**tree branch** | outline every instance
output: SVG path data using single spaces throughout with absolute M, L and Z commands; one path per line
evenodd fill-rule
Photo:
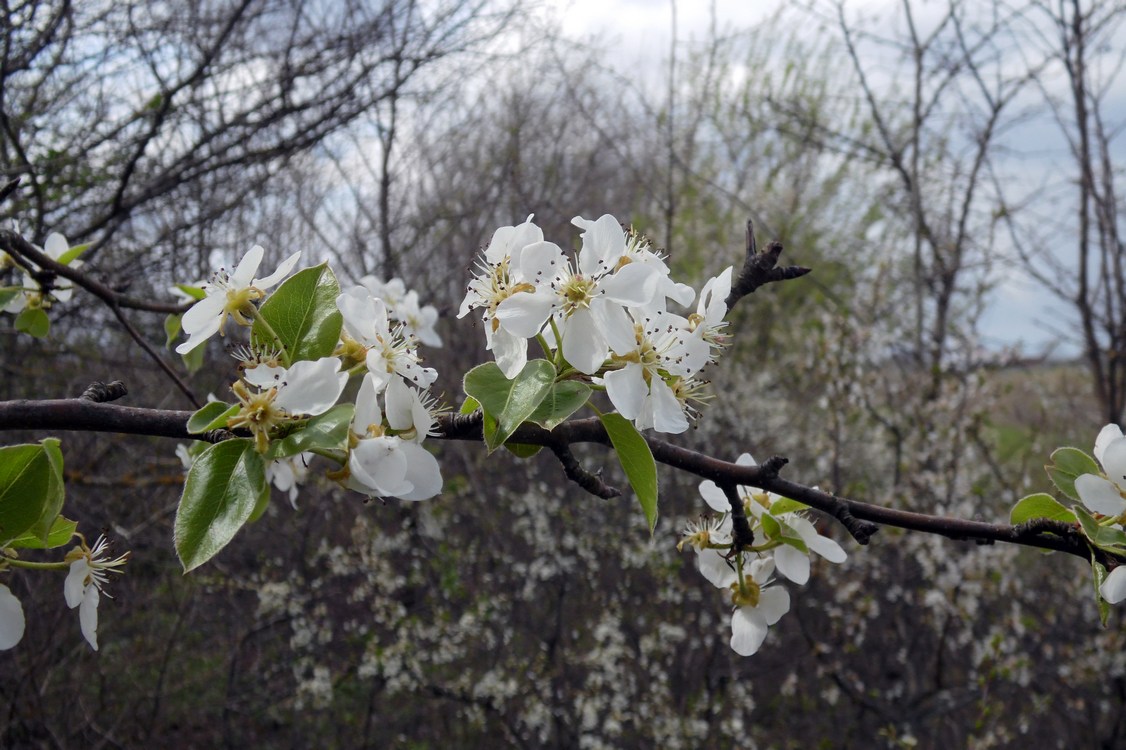
M 764 252 L 759 253 L 754 235 L 753 222 L 748 219 L 746 227 L 746 243 L 744 264 L 737 278 L 733 281 L 731 291 L 726 300 L 727 309 L 731 310 L 740 299 L 768 283 L 798 278 L 809 273 L 812 269 L 800 266 L 776 267 L 783 249 L 782 243 L 775 241 L 770 243 Z
M 1055 523 L 998 524 L 912 512 L 851 500 L 780 477 L 777 473 L 786 460 L 778 456 L 759 466 L 740 465 L 702 454 L 648 435 L 646 440 L 657 462 L 715 482 L 721 487 L 751 486 L 787 497 L 834 516 L 860 544 L 866 544 L 876 529 L 876 524 L 940 535 L 951 539 L 984 543 L 1001 542 L 1069 553 L 1087 561 L 1092 553 L 1085 539 L 1072 525 Z M 38 401 L 24 400 L 0 402 L 0 430 L 32 430 L 106 432 L 164 437 L 185 440 L 217 440 L 230 434 L 190 435 L 185 427 L 191 412 L 130 407 L 76 398 Z M 511 437 L 511 442 L 549 447 L 559 456 L 557 448 L 564 447 L 564 456 L 575 443 L 612 444 L 598 417 L 567 421 L 550 431 L 533 424 L 522 425 Z M 439 440 L 482 440 L 481 419 L 476 415 L 441 414 L 438 418 Z

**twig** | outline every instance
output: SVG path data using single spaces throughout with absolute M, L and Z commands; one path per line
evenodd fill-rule
M 754 535 L 746 516 L 743 502 L 736 489 L 735 485 L 725 483 L 720 486 L 730 504 L 731 510 L 733 551 L 739 552 L 754 545 Z
M 94 402 L 101 403 L 113 401 L 123 397 L 128 393 L 127 388 L 122 381 L 113 381 L 108 384 L 100 381 L 95 381 L 85 389 L 80 398 Z
M 606 484 L 599 474 L 592 473 L 584 469 L 571 450 L 568 444 L 561 442 L 553 442 L 548 446 L 560 462 L 567 477 L 588 492 L 603 499 L 609 499 L 621 496 L 621 491 L 617 488 Z
M 752 293 L 765 284 L 797 278 L 810 273 L 811 269 L 799 266 L 777 267 L 777 263 L 783 250 L 782 242 L 772 241 L 764 252 L 759 253 L 754 235 L 753 222 L 749 219 L 746 226 L 746 244 L 744 264 L 737 278 L 733 281 L 731 291 L 726 300 L 727 307 L 730 311 L 742 297 Z

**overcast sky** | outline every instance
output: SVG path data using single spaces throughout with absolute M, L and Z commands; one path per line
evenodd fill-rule
M 549 0 L 548 5 L 568 36 L 600 42 L 607 51 L 607 63 L 621 70 L 633 70 L 641 80 L 659 81 L 668 52 L 673 24 L 673 0 Z M 981 332 L 991 347 L 1022 342 L 1029 353 L 1043 349 L 1059 330 L 1069 327 L 1068 311 L 1013 266 L 1000 270 L 994 302 L 983 317 Z M 720 32 L 748 27 L 778 11 L 780 0 L 718 0 L 714 3 L 681 0 L 676 3 L 676 37 L 681 44 L 704 39 L 713 20 Z M 1051 122 L 1043 119 L 1011 132 L 1005 145 L 1014 152 L 1005 168 L 1019 172 L 1029 185 L 1035 185 L 1042 174 L 1058 173 L 1052 162 L 1058 159 L 1066 166 L 1066 151 Z M 889 3 L 885 0 L 853 0 L 848 5 L 851 12 L 878 13 L 889 19 Z M 923 3 L 918 13 L 918 22 L 925 27 L 927 16 L 941 11 L 940 3 Z M 1115 158 L 1118 163 L 1126 163 L 1123 137 L 1116 142 Z M 1076 349 L 1056 349 L 1056 355 L 1074 355 Z M 1060 243 L 1074 253 L 1074 241 Z M 1126 110 L 1126 91 L 1123 91 L 1123 106 Z

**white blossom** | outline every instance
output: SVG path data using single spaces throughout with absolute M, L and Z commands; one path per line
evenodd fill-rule
M 22 604 L 6 585 L 0 584 L 0 650 L 8 650 L 17 645 L 23 637 L 25 630 L 25 619 Z
M 84 543 L 67 554 L 67 558 L 72 559 L 69 572 L 64 583 L 64 596 L 69 609 L 79 608 L 81 632 L 93 650 L 98 651 L 97 636 L 98 617 L 97 612 L 101 593 L 108 580 L 108 573 L 116 573 L 120 574 L 129 557 L 128 552 L 114 559 L 109 558 L 109 544 L 105 537 L 101 535 L 91 550 Z
M 217 332 L 223 335 L 227 316 L 233 318 L 237 324 L 247 326 L 251 325 L 252 307 L 256 301 L 265 296 L 265 291 L 275 285 L 288 275 L 301 256 L 300 250 L 293 254 L 281 263 L 274 273 L 262 278 L 253 278 L 264 256 L 264 248 L 255 244 L 241 260 L 232 274 L 222 268 L 212 276 L 211 280 L 203 285 L 206 296 L 194 305 L 182 316 L 182 328 L 190 338 L 176 347 L 177 353 L 186 354 L 204 342 Z

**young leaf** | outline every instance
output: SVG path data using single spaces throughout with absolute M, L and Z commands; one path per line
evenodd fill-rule
M 69 265 L 81 255 L 90 247 L 89 243 L 84 244 L 71 247 L 58 258 L 57 262 L 64 266 Z
M 26 532 L 10 542 L 6 546 L 13 548 L 40 549 L 47 549 L 56 548 L 68 544 L 72 538 L 77 528 L 77 522 L 65 518 L 61 516 L 56 516 L 45 540 L 30 531 Z
M 14 322 L 16 330 L 26 333 L 36 338 L 44 338 L 49 333 L 50 321 L 46 312 L 40 308 L 24 308 L 17 316 Z
M 612 413 L 599 416 L 618 457 L 620 463 L 637 497 L 649 526 L 650 534 L 654 532 L 658 516 L 658 484 L 655 461 L 648 445 L 643 437 L 629 421 L 619 414 Z
M 198 346 L 185 354 L 181 355 L 186 368 L 189 373 L 195 373 L 202 367 L 207 346 Z
M 468 395 L 460 408 L 458 413 L 462 415 L 469 415 L 476 411 L 480 406 L 476 399 Z
M 1110 604 L 1102 597 L 1100 589 L 1108 574 L 1106 568 L 1092 554 L 1091 558 L 1092 572 L 1092 577 L 1095 593 L 1095 597 L 1102 627 L 1106 627 L 1110 612 Z
M 205 563 L 223 548 L 246 522 L 269 489 L 266 482 L 262 457 L 254 449 L 254 442 L 249 439 L 236 439 L 213 444 L 197 458 L 188 474 L 174 524 L 174 544 L 185 573 Z
M 282 439 L 271 442 L 265 458 L 274 459 L 291 457 L 308 450 L 319 449 L 331 450 L 336 449 L 343 450 L 348 440 L 348 431 L 354 412 L 354 406 L 350 404 L 338 404 L 322 414 L 310 419 L 305 426 Z
M 527 363 L 514 379 L 509 380 L 495 363 L 482 364 L 469 371 L 464 378 L 464 391 L 481 404 L 486 415 L 496 418 L 497 428 L 494 432 L 485 431 L 486 443 L 490 452 L 501 446 L 521 424 L 530 417 L 551 390 L 555 374 L 554 368 L 547 360 L 537 359 Z
M 212 430 L 226 427 L 228 419 L 239 412 L 239 406 L 217 401 L 211 401 L 192 414 L 187 423 L 187 431 L 191 434 L 200 434 Z
M 25 444 L 0 448 L 0 547 L 28 532 L 40 518 L 51 500 L 52 484 L 52 465 L 42 444 Z
M 300 360 L 313 360 L 331 356 L 338 343 L 343 319 L 335 304 L 340 292 L 340 287 L 333 273 L 325 263 L 318 266 L 299 271 L 284 282 L 263 303 L 259 312 L 281 340 L 276 342 L 270 338 L 261 324 L 256 322 L 252 329 L 252 339 L 263 346 L 282 348 L 288 355 L 290 363 Z
M 1082 531 L 1092 545 L 1116 554 L 1126 553 L 1126 534 L 1121 529 L 1100 525 L 1084 507 L 1076 505 L 1073 509 Z
M 534 412 L 530 415 L 529 420 L 538 424 L 549 431 L 564 421 L 585 404 L 590 397 L 591 389 L 586 384 L 576 381 L 567 380 L 553 384 L 551 388 Z
M 537 454 L 542 450 L 543 446 L 518 443 L 506 442 L 504 448 L 514 455 L 520 458 L 529 458 Z
M 41 443 L 44 453 L 48 460 L 49 468 L 49 483 L 41 515 L 28 531 L 45 543 L 63 506 L 65 499 L 65 487 L 63 471 L 64 462 L 59 440 L 55 438 L 45 438 Z
M 1038 518 L 1044 518 L 1072 523 L 1076 522 L 1075 514 L 1070 511 L 1051 496 L 1045 493 L 1037 493 L 1023 498 L 1014 506 L 1010 514 L 1010 524 L 1017 525 Z
M 1088 473 L 1096 475 L 1100 474 L 1100 469 L 1093 458 L 1080 449 L 1069 447 L 1056 449 L 1050 456 L 1052 464 L 1044 467 L 1049 477 L 1059 490 L 1069 497 L 1075 500 L 1080 500 L 1074 488 L 1074 481 L 1076 477 Z
M 20 287 L 0 287 L 0 308 L 2 308 L 18 296 L 24 293 Z
M 780 516 L 786 513 L 809 509 L 808 505 L 789 498 L 782 497 L 772 501 L 769 511 L 775 517 Z
M 200 287 L 184 284 L 175 284 L 175 287 L 196 301 L 203 300 L 206 296 L 206 292 Z
M 166 334 L 166 339 L 165 348 L 171 348 L 171 345 L 179 335 L 182 328 L 182 315 L 178 314 L 170 314 L 165 318 L 164 325 L 164 330 Z

